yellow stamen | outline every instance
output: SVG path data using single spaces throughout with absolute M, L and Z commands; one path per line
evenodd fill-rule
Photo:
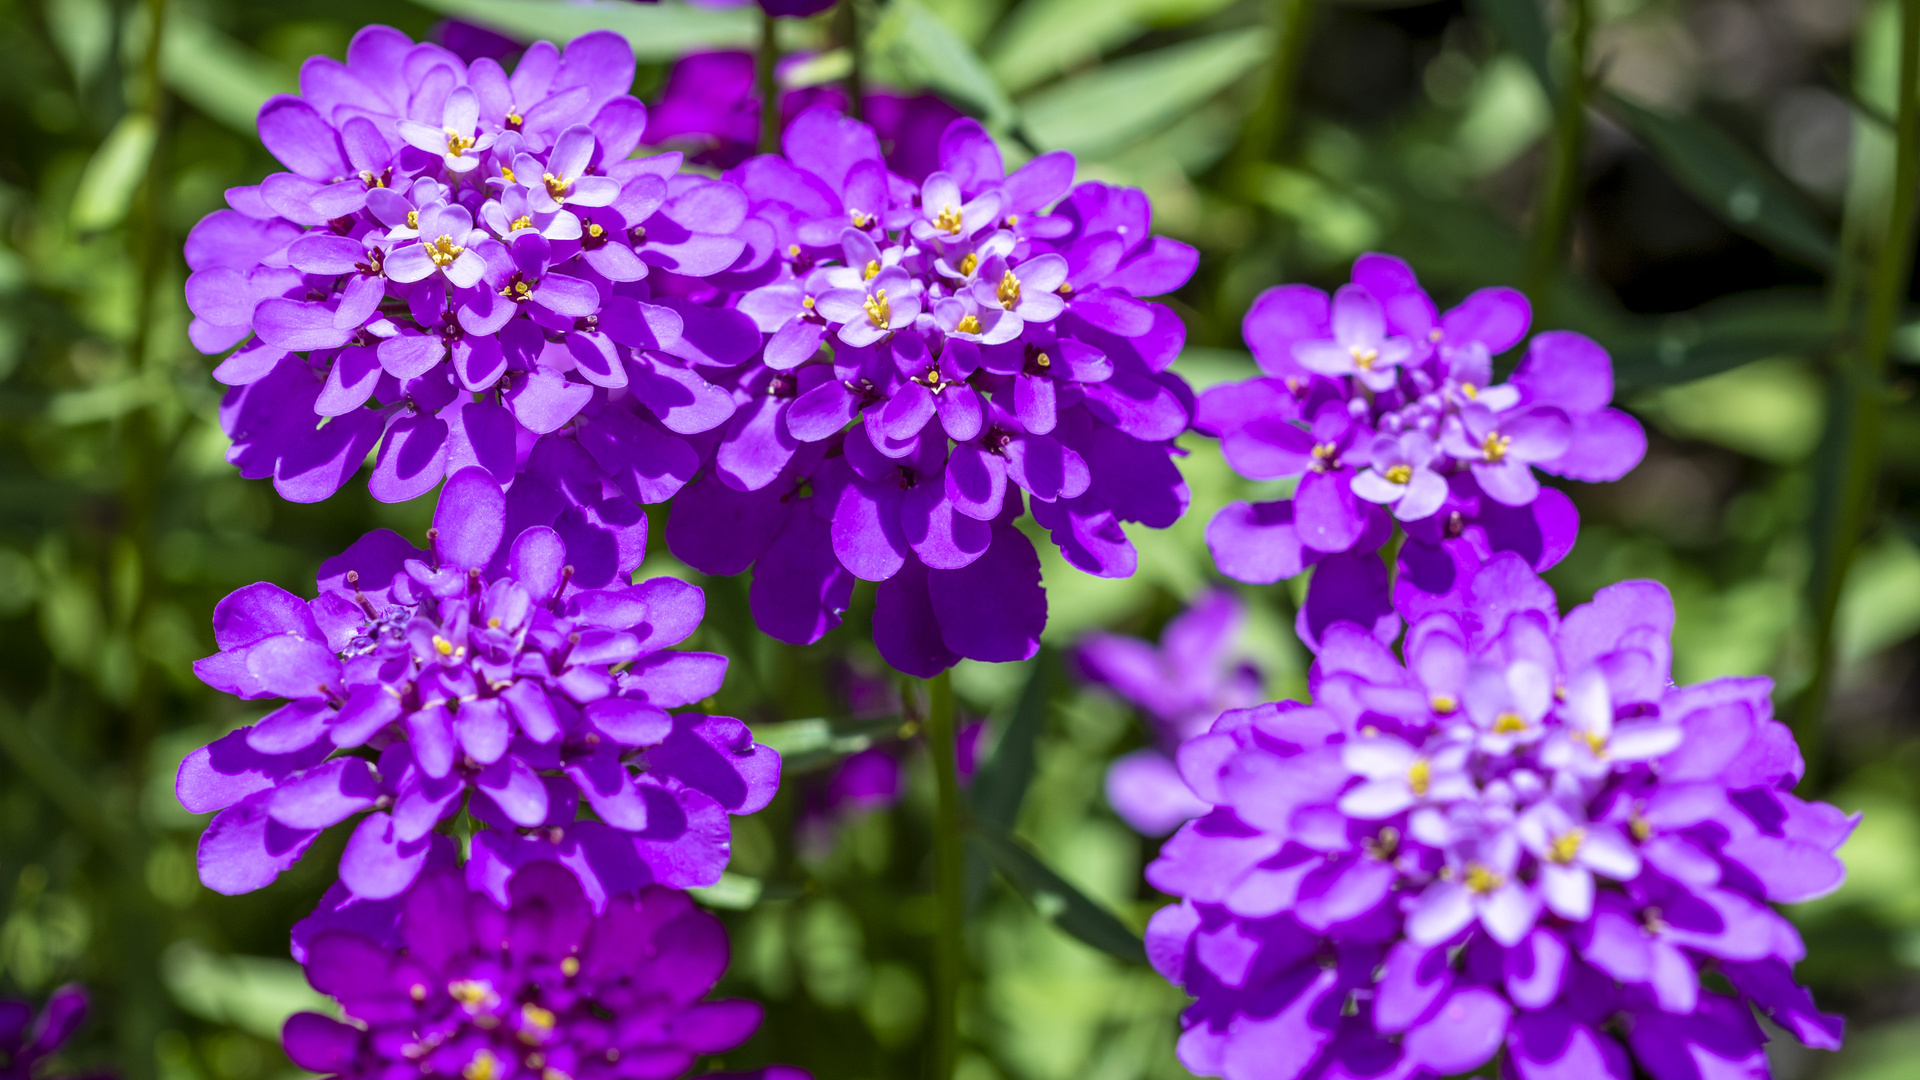
M 509 183 L 516 183 L 516 178 L 514 173 L 510 166 L 504 164 L 501 166 L 502 178 Z
M 1491 463 L 1496 463 L 1502 460 L 1511 443 L 1511 438 L 1491 431 L 1484 439 L 1481 447 L 1486 460 Z
M 1470 864 L 1466 874 L 1466 884 L 1474 892 L 1483 894 L 1492 892 L 1503 884 L 1503 877 L 1478 864 Z
M 426 986 L 416 983 L 411 986 L 409 990 L 409 997 L 416 1002 L 423 1001 L 426 995 Z
M 1585 732 L 1583 737 L 1593 754 L 1597 757 L 1605 757 L 1607 749 L 1607 737 L 1594 732 Z
M 1051 363 L 1050 357 L 1046 353 L 1042 352 L 1035 357 L 1035 365 L 1043 370 L 1050 369 Z
M 501 620 L 498 616 L 488 618 L 487 623 L 488 627 L 492 629 L 497 629 L 502 625 Z
M 605 229 L 597 223 L 588 223 L 587 232 L 590 237 L 598 239 L 605 235 Z
M 454 650 L 452 643 L 439 635 L 434 635 L 432 641 L 434 648 L 443 656 L 451 656 Z
M 1363 371 L 1371 371 L 1380 354 L 1376 349 L 1351 346 L 1349 351 L 1357 367 Z
M 1650 838 L 1652 829 L 1650 825 L 1640 814 L 1637 808 L 1630 815 L 1629 824 L 1631 833 L 1637 841 L 1644 842 Z
M 505 117 L 506 122 L 511 125 L 518 125 L 524 122 L 522 115 L 515 112 L 509 112 Z
M 386 186 L 384 180 L 377 176 L 369 170 L 362 170 L 359 175 L 363 182 L 370 188 L 380 188 Z
M 1399 485 L 1409 484 L 1413 474 L 1411 466 L 1404 464 L 1398 464 L 1388 468 L 1384 476 L 1389 482 Z
M 1463 383 L 1461 386 L 1462 393 L 1469 399 L 1477 399 L 1478 393 L 1478 388 L 1475 384 L 1469 383 Z
M 891 315 L 890 306 L 885 289 L 878 291 L 863 303 L 869 322 L 875 327 L 881 329 L 888 329 Z
M 981 325 L 977 317 L 972 314 L 966 314 L 958 323 L 955 329 L 957 333 L 976 334 L 981 333 Z
M 1417 758 L 1408 769 L 1408 781 L 1410 789 L 1415 796 L 1424 797 L 1429 789 L 1431 780 L 1431 765 L 1427 758 Z
M 979 262 L 977 255 L 973 253 L 969 253 L 962 260 L 959 267 L 960 271 L 963 276 L 971 276 L 978 266 Z
M 1005 220 L 1006 226 L 1010 228 L 1017 226 L 1019 220 L 1018 215 L 1008 215 Z
M 494 1080 L 499 1060 L 490 1050 L 480 1049 L 462 1071 L 462 1076 L 467 1080 Z
M 471 1011 L 486 1008 L 490 1008 L 498 1003 L 499 999 L 491 984 L 487 981 L 475 979 L 452 980 L 448 985 L 448 994 Z
M 563 975 L 570 978 L 576 976 L 580 969 L 580 962 L 577 957 L 569 956 L 562 960 L 560 965 Z
M 444 234 L 427 246 L 427 251 L 434 264 L 439 267 L 445 267 L 450 265 L 466 250 L 462 246 L 455 244 L 451 236 Z
M 557 1025 L 557 1017 L 553 1012 L 531 1002 L 523 1003 L 521 1014 L 523 1022 L 532 1027 L 550 1031 Z
M 1013 310 L 1020 300 L 1021 294 L 1021 283 L 1010 268 L 1005 273 L 997 289 L 997 297 L 1003 308 Z
M 511 222 L 509 231 L 512 232 L 533 227 L 532 226 L 530 215 L 523 215 Z
M 804 297 L 802 303 L 804 308 L 809 309 L 813 309 L 815 305 L 814 298 L 810 297 Z
M 413 229 L 418 229 L 419 225 L 418 214 L 418 210 L 409 210 L 406 217 L 407 227 Z
M 1377 837 L 1365 841 L 1365 846 L 1369 854 L 1381 861 L 1390 861 L 1397 851 L 1399 836 L 1398 830 L 1390 825 L 1381 829 Z
M 866 265 L 864 269 L 864 280 L 871 280 L 878 276 L 882 269 L 881 264 L 878 260 L 870 260 Z
M 1527 724 L 1519 714 L 1509 711 L 1496 714 L 1492 729 L 1495 733 L 1504 734 L 1525 731 Z
M 544 173 L 543 178 L 547 190 L 550 196 L 557 201 L 564 199 L 571 186 L 571 181 L 564 178 L 558 177 L 551 173 Z
M 850 220 L 853 226 L 858 229 L 865 229 L 871 220 L 869 216 L 858 210 L 851 210 L 849 213 Z
M 1430 700 L 1431 707 L 1438 714 L 1445 715 L 1453 713 L 1458 707 L 1458 703 L 1451 695 L 1433 695 Z
M 801 253 L 802 249 L 796 244 L 790 244 L 788 250 L 789 257 L 798 257 Z
M 949 204 L 943 207 L 937 216 L 935 222 L 936 228 L 946 231 L 950 235 L 957 236 L 961 231 L 963 226 L 962 213 Z
M 1312 450 L 1312 459 L 1309 463 L 1309 468 L 1313 471 L 1323 473 L 1333 466 L 1333 461 L 1338 453 L 1338 446 L 1331 442 L 1324 442 L 1315 445 Z
M 459 157 L 463 155 L 465 151 L 473 146 L 475 141 L 472 137 L 462 135 L 450 129 L 446 129 L 447 137 L 448 151 L 452 156 Z
M 1437 343 L 1441 341 L 1444 335 L 1440 327 L 1431 328 L 1428 335 L 1430 342 Z
M 1575 858 L 1584 840 L 1584 830 L 1575 828 L 1555 839 L 1550 846 L 1549 858 L 1552 862 L 1562 865 L 1569 865 Z

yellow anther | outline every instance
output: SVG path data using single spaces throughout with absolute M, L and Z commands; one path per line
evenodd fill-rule
M 490 1050 L 480 1049 L 462 1071 L 462 1076 L 467 1080 L 492 1080 L 497 1074 L 499 1060 Z
M 437 267 L 445 267 L 451 265 L 466 249 L 462 246 L 455 244 L 451 236 L 444 234 L 427 246 L 428 255 Z
M 1474 892 L 1483 894 L 1492 892 L 1504 883 L 1504 878 L 1478 863 L 1469 865 L 1466 875 L 1466 884 Z
M 590 237 L 598 239 L 605 235 L 605 229 L 597 223 L 588 223 L 587 232 Z
M 1437 343 L 1441 341 L 1444 335 L 1442 329 L 1437 326 L 1429 330 L 1428 336 L 1431 343 Z
M 1505 711 L 1496 715 L 1492 729 L 1495 733 L 1504 734 L 1524 731 L 1527 725 L 1525 720 L 1518 714 L 1511 711 Z
M 434 635 L 432 641 L 434 648 L 443 656 L 451 656 L 454 650 L 453 644 L 446 639 L 438 635 Z
M 530 294 L 530 286 L 526 281 L 515 282 L 514 291 L 521 296 L 525 296 Z
M 406 217 L 407 227 L 413 229 L 418 229 L 419 225 L 418 210 L 409 210 Z
M 1605 736 L 1595 732 L 1587 732 L 1582 735 L 1593 754 L 1597 757 L 1605 757 L 1607 749 L 1607 740 Z
M 1441 694 L 1430 697 L 1430 704 L 1434 712 L 1443 715 L 1452 714 L 1458 707 L 1458 702 L 1452 696 Z
M 878 291 L 864 302 L 863 307 L 871 324 L 875 327 L 884 330 L 889 328 L 891 312 L 885 289 Z
M 864 280 L 871 280 L 878 276 L 882 269 L 881 264 L 878 260 L 870 260 L 866 265 L 864 269 Z
M 1410 766 L 1408 770 L 1408 778 L 1409 788 L 1416 797 L 1424 797 L 1429 789 L 1431 781 L 1431 765 L 1427 758 L 1417 758 Z
M 979 264 L 979 260 L 977 255 L 973 253 L 968 253 L 961 261 L 959 265 L 959 270 L 963 276 L 971 276 L 977 268 Z
M 849 212 L 849 217 L 852 225 L 858 229 L 865 229 L 871 220 L 871 217 L 856 209 Z
M 380 188 L 386 186 L 384 180 L 369 170 L 361 170 L 359 176 L 362 182 L 370 188 Z
M 966 314 L 958 323 L 955 328 L 956 333 L 977 334 L 981 332 L 981 325 L 977 317 L 972 314 Z
M 1009 228 L 1017 226 L 1019 220 L 1018 215 L 1008 215 L 1005 220 L 1005 224 Z
M 1584 830 L 1575 828 L 1555 839 L 1550 846 L 1548 856 L 1552 862 L 1562 865 L 1569 865 L 1575 858 L 1584 840 Z
M 544 183 L 550 196 L 557 201 L 565 197 L 571 186 L 571 181 L 564 178 L 558 177 L 551 173 L 544 173 L 543 177 Z
M 1337 444 L 1330 442 L 1323 442 L 1315 445 L 1312 450 L 1312 459 L 1308 466 L 1312 471 L 1323 473 L 1332 467 L 1338 452 Z
M 502 625 L 501 619 L 497 616 L 492 616 L 487 621 L 488 628 L 497 629 Z
M 1049 369 L 1051 365 L 1050 357 L 1046 353 L 1042 352 L 1037 354 L 1035 361 L 1036 366 L 1042 369 Z
M 423 1001 L 426 995 L 426 986 L 416 983 L 411 986 L 409 990 L 409 997 L 416 1002 Z
M 523 215 L 511 222 L 509 231 L 514 232 L 523 229 L 531 228 L 532 226 L 530 215 Z
M 1486 460 L 1491 463 L 1496 463 L 1502 460 L 1511 443 L 1511 437 L 1502 435 L 1497 432 L 1490 432 L 1484 439 L 1481 447 Z
M 563 975 L 570 978 L 576 976 L 580 970 L 581 965 L 577 957 L 569 956 L 561 961 L 560 967 Z
M 1469 383 L 1463 383 L 1461 386 L 1462 393 L 1468 398 L 1477 400 L 1479 389 L 1475 384 Z
M 788 250 L 789 257 L 797 257 L 801 254 L 802 250 L 798 244 L 790 244 Z
M 1644 842 L 1650 838 L 1652 830 L 1650 824 L 1640 814 L 1636 808 L 1630 815 L 1629 825 L 1631 833 L 1637 841 Z
M 1355 345 L 1350 347 L 1349 351 L 1357 367 L 1363 371 L 1371 371 L 1379 355 L 1378 350 Z
M 462 156 L 466 150 L 472 147 L 475 141 L 472 137 L 462 135 L 450 129 L 446 129 L 448 153 L 456 157 Z
M 1399 485 L 1405 485 L 1409 483 L 1413 474 L 1411 466 L 1404 464 L 1389 466 L 1384 475 L 1389 482 Z
M 522 1020 L 527 1025 L 547 1031 L 551 1031 L 557 1025 L 557 1017 L 553 1012 L 531 1002 L 523 1003 L 521 1011 Z
M 962 212 L 949 204 L 943 207 L 937 216 L 934 223 L 937 228 L 945 231 L 950 235 L 957 236 L 963 228 Z
M 814 298 L 810 297 L 803 297 L 802 304 L 805 309 L 813 309 L 815 306 Z
M 1382 861 L 1390 861 L 1396 853 L 1400 836 L 1397 829 L 1390 825 L 1382 828 L 1377 836 L 1364 842 L 1366 849 L 1370 855 Z
M 506 122 L 510 125 L 518 125 L 524 122 L 522 115 L 515 112 L 509 112 L 505 117 Z
M 498 1004 L 499 999 L 491 983 L 477 979 L 452 980 L 448 985 L 448 994 L 470 1011 L 480 1011 Z
M 516 177 L 510 166 L 502 164 L 501 169 L 502 177 L 506 182 L 511 183 L 516 182 Z
M 1004 274 L 1002 279 L 997 288 L 997 298 L 1004 309 L 1013 310 L 1020 300 L 1021 294 L 1021 283 L 1013 271 L 1009 269 Z

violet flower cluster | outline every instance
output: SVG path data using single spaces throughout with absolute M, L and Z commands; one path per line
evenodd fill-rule
M 1679 688 L 1670 683 L 1672 605 L 1663 586 L 1640 580 L 1613 585 L 1565 615 L 1522 555 L 1504 551 L 1475 571 L 1464 588 L 1411 619 L 1400 658 L 1359 623 L 1328 626 L 1310 677 L 1315 704 L 1281 703 L 1232 712 L 1178 751 L 1182 776 L 1214 809 L 1173 836 L 1147 874 L 1153 885 L 1181 899 L 1153 917 L 1147 947 L 1155 966 L 1197 999 L 1184 1016 L 1179 1056 L 1196 1073 L 1238 1080 L 1286 1080 L 1295 1076 L 1436 1077 L 1470 1073 L 1499 1053 L 1519 1080 L 1675 1080 L 1768 1074 L 1757 1010 L 1811 1047 L 1837 1048 L 1842 1020 L 1819 1012 L 1791 972 L 1805 950 L 1792 924 L 1768 906 L 1824 896 L 1845 876 L 1836 854 L 1857 819 L 1790 794 L 1803 766 L 1789 731 L 1771 718 L 1769 679 L 1731 677 Z
M 1245 607 L 1229 590 L 1217 589 L 1207 592 L 1165 626 L 1159 646 L 1123 635 L 1098 632 L 1083 640 L 1075 655 L 1083 676 L 1116 692 L 1139 709 L 1152 737 L 1151 744 L 1117 758 L 1109 766 L 1104 784 L 1109 804 L 1122 819 L 1144 835 L 1163 836 L 1210 809 L 1181 779 L 1174 757 L 1181 743 L 1205 733 L 1224 711 L 1252 706 L 1261 700 L 1262 680 L 1259 670 L 1238 654 L 1246 617 Z
M 714 883 L 729 857 L 729 814 L 751 813 L 769 802 L 778 784 L 780 759 L 734 718 L 668 712 L 716 693 L 728 664 L 722 655 L 668 650 L 698 627 L 705 605 L 699 589 L 668 577 L 629 586 L 581 586 L 571 539 L 542 524 L 509 532 L 509 501 L 485 470 L 471 466 L 453 475 L 442 493 L 426 551 L 382 529 L 321 566 L 317 597 L 309 602 L 266 582 L 238 590 L 215 609 L 219 653 L 195 665 L 204 682 L 245 699 L 285 699 L 286 705 L 188 756 L 179 773 L 177 796 L 194 813 L 218 811 L 201 839 L 199 866 L 203 883 L 228 895 L 261 888 L 300 859 L 323 830 L 360 816 L 341 858 L 338 901 L 390 899 L 406 890 L 428 866 L 451 818 L 464 811 L 474 825 L 465 872 L 469 886 L 505 904 L 507 883 L 518 867 L 555 861 L 576 874 L 595 906 L 650 883 L 682 888 Z
M 597 905 L 589 902 L 575 877 L 549 863 L 534 863 L 512 876 L 504 901 L 467 890 L 457 874 L 440 870 L 421 877 L 376 920 L 315 931 L 305 950 L 306 975 L 316 989 L 337 999 L 347 1022 L 305 1011 L 287 1020 L 283 1038 L 288 1055 L 300 1068 L 349 1080 L 388 1080 L 396 1075 L 453 1080 L 664 1080 L 685 1074 L 700 1056 L 732 1050 L 760 1025 L 761 1008 L 748 1000 L 706 1000 L 728 964 L 728 941 L 718 919 L 694 906 L 684 893 L 653 887 Z M 782 1078 L 806 1075 L 782 1068 Z
M 1611 362 L 1602 347 L 1578 334 L 1557 330 L 1536 335 L 1509 380 L 1495 383 L 1492 359 L 1525 339 L 1532 314 L 1524 295 L 1507 288 L 1484 288 L 1442 314 L 1401 259 L 1368 253 L 1333 297 L 1303 284 L 1275 287 L 1259 296 L 1242 329 L 1264 377 L 1209 390 L 1199 401 L 1194 426 L 1219 437 L 1229 465 L 1249 480 L 1299 479 L 1291 499 L 1224 507 L 1208 527 L 1208 542 L 1221 572 L 1242 582 L 1271 583 L 1317 567 L 1298 618 L 1299 635 L 1312 648 L 1328 626 L 1343 620 L 1371 627 L 1386 642 L 1399 632 L 1398 606 L 1416 618 L 1460 586 L 1478 564 L 1501 550 L 1520 553 L 1537 571 L 1553 566 L 1573 547 L 1578 514 L 1562 492 L 1539 485 L 1535 470 L 1587 482 L 1617 480 L 1639 462 L 1647 445 L 1638 421 L 1612 407 Z M 1375 554 L 1393 534 L 1396 521 L 1405 534 L 1390 598 L 1387 568 Z
M 89 995 L 79 984 L 68 984 L 53 991 L 42 1008 L 37 1011 L 30 1002 L 19 999 L 0 999 L 0 1080 L 49 1080 L 48 1074 L 38 1067 L 68 1041 L 84 1021 L 89 1008 Z
M 903 673 L 930 676 L 965 657 L 1001 662 L 1033 656 L 1047 614 L 1036 552 L 1014 522 L 1028 507 L 1074 565 L 1104 576 L 1127 576 L 1138 560 L 1120 522 L 1168 526 L 1186 509 L 1187 491 L 1170 458 L 1189 415 L 1186 385 L 1167 371 L 1185 336 L 1171 308 L 1142 300 L 1183 285 L 1196 263 L 1193 249 L 1150 234 L 1150 208 L 1141 192 L 1092 183 L 1072 187 L 1074 160 L 1064 153 L 1043 154 L 1009 176 L 990 136 L 974 120 L 955 121 L 940 139 L 939 168 L 917 185 L 889 172 L 873 129 L 822 107 L 799 115 L 785 132 L 784 155 L 755 157 L 725 175 L 748 193 L 754 222 L 775 240 L 780 256 L 751 276 L 740 275 L 734 302 L 766 335 L 758 361 L 734 372 L 740 406 L 722 432 L 709 469 L 675 498 L 668 536 L 673 553 L 704 573 L 732 574 L 756 567 L 751 598 L 760 629 L 783 641 L 812 642 L 838 623 L 856 578 L 879 583 L 872 633 L 884 660 Z

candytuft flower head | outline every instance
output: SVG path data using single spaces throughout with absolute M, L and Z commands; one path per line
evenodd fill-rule
M 1803 768 L 1790 733 L 1771 718 L 1769 680 L 1727 678 L 1680 688 L 1669 682 L 1671 600 L 1657 582 L 1614 584 L 1562 618 L 1551 591 L 1517 553 L 1503 552 L 1473 574 L 1459 600 L 1414 619 L 1398 657 L 1366 628 L 1343 622 L 1327 627 L 1310 679 L 1316 700 L 1234 711 L 1178 751 L 1182 776 L 1214 809 L 1169 840 L 1147 878 L 1180 901 L 1153 917 L 1147 947 L 1157 969 L 1197 998 L 1183 1019 L 1180 1059 L 1199 1075 L 1284 1080 L 1306 1075 L 1443 1076 L 1471 1073 L 1501 1051 L 1517 1077 L 1766 1076 L 1765 1035 L 1750 1013 L 1755 1008 L 1811 1047 L 1838 1048 L 1842 1020 L 1818 1011 L 1791 971 L 1805 951 L 1795 927 L 1768 905 L 1814 899 L 1840 886 L 1845 869 L 1835 855 L 1857 819 L 1790 793 Z
M 1087 636 L 1075 654 L 1084 677 L 1107 686 L 1140 709 L 1154 743 L 1120 757 L 1109 766 L 1105 783 L 1108 801 L 1118 815 L 1142 834 L 1160 836 L 1210 809 L 1181 779 L 1173 757 L 1180 744 L 1207 731 L 1223 711 L 1251 706 L 1261 700 L 1261 673 L 1239 653 L 1246 617 L 1244 605 L 1227 590 L 1214 590 L 1197 599 L 1187 610 L 1167 624 L 1158 647 L 1135 638 L 1102 632 Z
M 727 575 L 756 567 L 750 599 L 760 629 L 790 643 L 814 642 L 840 621 L 856 579 L 878 583 L 873 637 L 884 659 L 901 672 L 929 677 L 964 658 L 1005 662 L 1033 656 L 1047 616 L 1036 551 L 1014 522 L 1030 509 L 1069 561 L 1092 574 L 1128 577 L 1138 562 L 1122 522 L 1166 527 L 1183 514 L 1189 496 L 1172 459 L 1172 442 L 1187 426 L 1189 391 L 1167 368 L 1183 344 L 1182 326 L 1169 307 L 1144 301 L 1184 285 L 1198 258 L 1192 248 L 1151 235 L 1150 210 L 1142 193 L 1091 183 L 1074 186 L 1071 155 L 1046 153 L 1009 175 L 991 136 L 974 120 L 955 120 L 941 136 L 938 167 L 917 184 L 890 173 L 874 129 L 818 106 L 787 126 L 782 155 L 751 158 L 726 176 L 747 192 L 757 221 L 778 241 L 768 262 L 737 280 L 735 303 L 764 334 L 759 363 L 737 369 L 737 406 L 706 470 L 675 499 L 667 538 L 676 555 L 704 572 Z
M 50 1080 L 37 1066 L 58 1051 L 84 1021 L 90 1003 L 86 989 L 77 984 L 68 984 L 55 990 L 37 1013 L 32 1004 L 20 999 L 0 1000 L 0 1080 Z
M 364 900 L 390 899 L 409 887 L 434 858 L 444 824 L 464 810 L 476 826 L 465 871 L 469 884 L 503 902 L 511 873 L 530 862 L 555 861 L 575 872 L 593 903 L 652 882 L 681 888 L 712 883 L 728 860 L 729 816 L 764 807 L 778 785 L 779 759 L 735 719 L 666 711 L 694 703 L 718 690 L 728 662 L 719 655 L 668 650 L 697 628 L 705 607 L 700 589 L 667 577 L 632 586 L 580 587 L 574 560 L 592 557 L 593 540 L 534 525 L 507 539 L 510 503 L 484 470 L 469 467 L 447 481 L 425 552 L 383 529 L 321 566 L 318 598 L 308 602 L 265 582 L 234 592 L 215 609 L 216 637 L 223 651 L 195 665 L 204 682 L 245 699 L 288 699 L 265 718 L 189 755 L 180 771 L 176 792 L 193 813 L 218 811 L 200 842 L 200 877 L 211 889 L 232 895 L 263 887 L 299 859 L 322 830 L 363 813 L 341 859 L 345 892 Z
M 573 876 L 550 864 L 535 864 L 517 872 L 507 886 L 505 903 L 466 890 L 457 875 L 443 871 L 421 877 L 378 926 L 322 930 L 305 948 L 306 973 L 314 988 L 337 999 L 348 1023 L 310 1012 L 297 1013 L 284 1025 L 283 1042 L 289 1057 L 303 1069 L 348 1080 L 372 1080 L 396 1074 L 452 1080 L 615 1080 L 665 1080 L 685 1073 L 701 1055 L 722 1053 L 743 1043 L 761 1023 L 761 1007 L 745 1000 L 705 1000 L 728 965 L 729 944 L 719 920 L 694 906 L 685 894 L 653 886 L 595 910 Z M 780 1069 L 782 1080 L 806 1080 L 799 1070 Z
M 1587 482 L 1619 479 L 1644 455 L 1646 437 L 1636 421 L 1611 406 L 1612 374 L 1606 351 L 1581 335 L 1555 330 L 1535 336 L 1509 382 L 1492 385 L 1492 358 L 1524 340 L 1532 314 L 1524 296 L 1508 288 L 1482 289 L 1442 315 L 1402 260 L 1368 253 L 1332 298 L 1307 286 L 1280 286 L 1263 293 L 1248 312 L 1242 330 L 1264 377 L 1211 389 L 1199 399 L 1194 426 L 1220 438 L 1229 465 L 1251 480 L 1301 478 L 1291 500 L 1230 504 L 1209 524 L 1208 541 L 1220 571 L 1238 580 L 1268 584 L 1319 566 L 1299 615 L 1299 635 L 1312 648 L 1328 626 L 1343 620 L 1367 625 L 1387 641 L 1401 628 L 1374 554 L 1399 525 L 1405 530 L 1392 602 L 1417 615 L 1447 601 L 1479 564 L 1501 550 L 1522 553 L 1535 570 L 1546 570 L 1571 550 L 1578 516 L 1565 495 L 1539 484 L 1535 470 Z

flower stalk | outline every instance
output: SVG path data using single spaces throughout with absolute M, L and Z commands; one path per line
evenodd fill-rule
M 957 1056 L 958 990 L 962 975 L 964 942 L 964 902 L 963 825 L 957 769 L 956 723 L 950 671 L 943 671 L 928 681 L 930 700 L 926 732 L 936 779 L 935 865 L 936 907 L 934 1005 L 932 1058 L 929 1073 L 930 1080 L 950 1080 Z
M 1275 159 L 1290 122 L 1307 33 L 1314 9 L 1314 0 L 1271 0 L 1270 23 L 1273 36 L 1272 55 L 1261 97 L 1247 117 L 1234 161 L 1235 181 L 1248 201 L 1257 201 L 1258 176 L 1256 167 Z
M 762 9 L 762 31 L 757 56 L 757 83 L 761 106 L 761 117 L 759 151 L 763 153 L 778 153 L 781 130 L 781 104 L 776 72 L 779 56 L 776 28 L 776 16 Z
M 1573 219 L 1580 202 L 1581 166 L 1586 133 L 1587 61 L 1592 25 L 1591 0 L 1570 0 L 1567 6 L 1568 22 L 1553 138 L 1552 157 L 1544 179 L 1537 212 L 1524 290 L 1538 309 L 1545 308 L 1564 255 Z

